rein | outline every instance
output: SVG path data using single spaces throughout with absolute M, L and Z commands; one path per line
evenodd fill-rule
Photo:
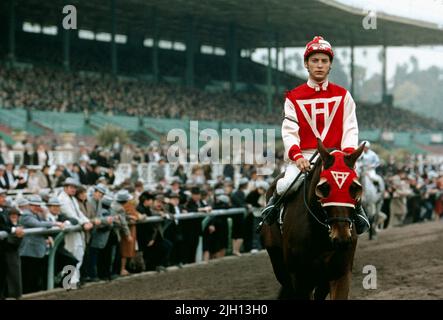
M 306 191 L 307 179 L 307 172 L 304 173 L 303 190 L 303 196 L 304 204 L 310 215 L 321 225 L 328 229 L 329 233 L 331 231 L 331 227 L 330 224 L 336 221 L 341 222 L 348 222 L 350 225 L 351 230 L 353 225 L 353 220 L 347 217 L 335 217 L 329 218 L 324 208 L 322 206 L 322 212 L 324 216 L 324 222 L 320 221 L 319 219 L 311 209 L 307 202 L 307 195 Z

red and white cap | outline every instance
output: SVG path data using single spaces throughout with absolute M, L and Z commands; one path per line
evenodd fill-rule
M 316 53 L 323 53 L 328 54 L 332 62 L 334 55 L 334 54 L 331 46 L 329 42 L 323 39 L 323 37 L 319 36 L 315 36 L 312 41 L 308 42 L 305 49 L 304 57 L 305 61 L 311 54 Z

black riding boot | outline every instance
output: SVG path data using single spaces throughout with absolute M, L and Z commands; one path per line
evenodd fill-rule
M 257 232 L 259 232 L 264 222 L 268 225 L 271 225 L 277 221 L 278 217 L 280 204 L 276 205 L 280 197 L 274 190 L 274 193 L 269 200 L 266 207 L 262 210 L 261 216 L 262 220 L 259 225 L 257 229 Z
M 362 234 L 366 232 L 370 229 L 370 224 L 367 216 L 361 204 L 362 203 L 357 203 L 356 208 L 356 218 L 355 223 L 356 231 L 358 235 Z

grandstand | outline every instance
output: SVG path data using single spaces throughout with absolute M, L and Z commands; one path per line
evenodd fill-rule
M 253 4 L 257 9 L 246 16 L 242 13 L 249 1 L 234 4 L 228 1 L 215 1 L 210 8 L 192 0 L 185 7 L 176 1 L 109 1 L 72 2 L 79 14 L 79 30 L 64 31 L 59 25 L 64 1 L 56 1 L 43 4 L 33 0 L 8 0 L 0 4 L 0 32 L 9 36 L 0 38 L 0 108 L 1 122 L 11 128 L 2 130 L 4 136 L 13 130 L 24 130 L 33 135 L 53 134 L 69 131 L 81 136 L 92 135 L 106 124 L 112 124 L 152 140 L 159 140 L 172 128 L 188 129 L 190 120 L 200 120 L 200 128 L 275 128 L 279 131 L 284 90 L 290 89 L 305 81 L 274 67 L 271 62 L 267 66 L 251 61 L 251 53 L 254 48 L 300 46 L 315 33 L 323 34 L 337 46 L 419 44 L 434 44 L 439 32 L 434 25 L 381 15 L 378 30 L 364 33 L 361 29 L 361 13 L 334 2 L 299 0 L 295 5 L 289 1 L 282 1 L 270 8 L 265 1 Z M 443 124 L 383 104 L 371 105 L 358 103 L 358 116 L 363 138 L 373 141 L 386 141 L 400 147 L 432 143 L 431 134 L 442 130 Z M 317 14 L 321 23 L 311 30 L 308 18 L 313 13 Z M 292 10 L 298 10 L 298 21 L 285 19 L 285 15 Z M 347 21 L 348 33 L 344 33 L 333 21 Z M 383 132 L 392 132 L 393 139 L 383 140 Z M 109 40 L 112 33 L 119 36 L 114 46 Z M 211 19 L 207 18 L 207 9 L 211 12 Z M 329 19 L 321 19 L 327 12 Z M 298 30 L 292 34 L 286 30 Z

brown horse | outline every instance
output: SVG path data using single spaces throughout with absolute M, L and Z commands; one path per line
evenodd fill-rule
M 261 232 L 263 242 L 268 253 L 277 279 L 282 287 L 279 298 L 284 299 L 325 299 L 329 293 L 331 299 L 347 299 L 349 291 L 353 261 L 357 242 L 357 235 L 353 225 L 355 209 L 349 206 L 332 205 L 322 206 L 320 201 L 329 195 L 331 188 L 331 182 L 319 177 L 323 170 L 334 167 L 334 156 L 325 149 L 322 142 L 318 139 L 318 150 L 320 155 L 314 167 L 307 176 L 297 192 L 287 196 L 282 229 L 275 223 L 271 226 L 264 225 Z M 348 196 L 356 201 L 360 199 L 362 192 L 362 186 L 354 179 L 347 184 Z M 356 161 L 363 151 L 363 145 L 351 154 L 344 156 L 344 161 L 350 173 L 353 169 Z M 277 178 L 267 193 L 267 197 L 271 196 L 276 184 Z

